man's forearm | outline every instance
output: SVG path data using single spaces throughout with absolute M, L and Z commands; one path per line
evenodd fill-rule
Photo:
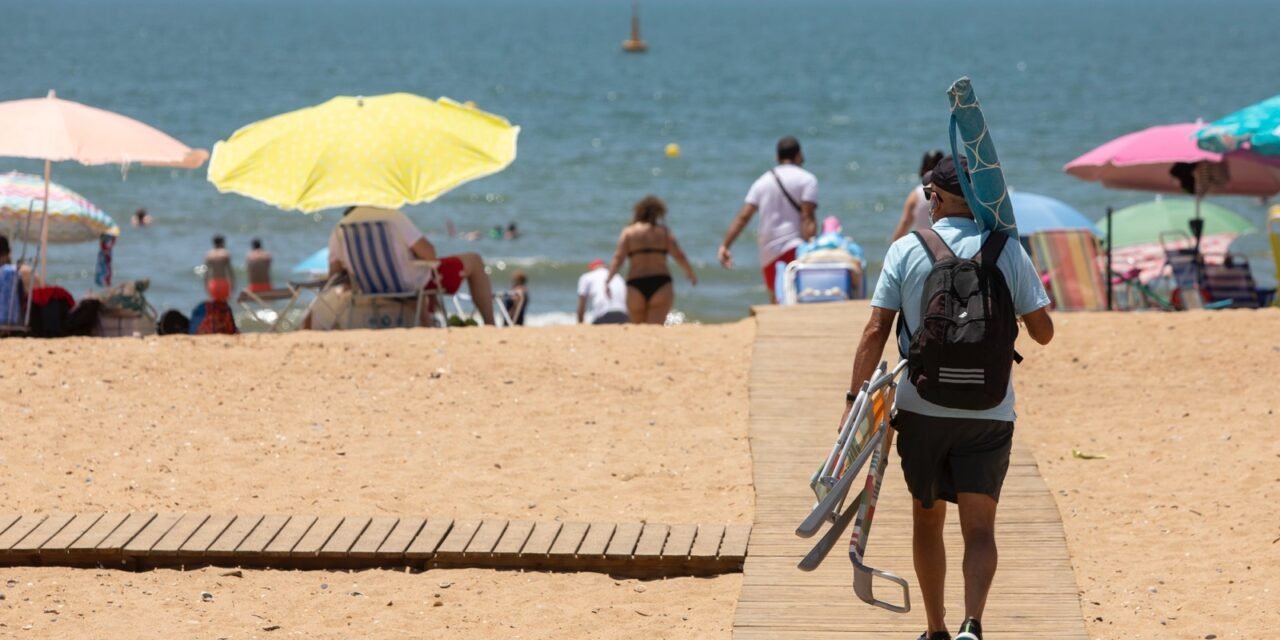
M 849 390 L 856 394 L 864 383 L 869 380 L 879 363 L 891 331 L 875 325 L 868 325 L 859 344 L 854 361 Z
M 741 233 L 747 224 L 747 221 L 738 216 L 731 224 L 722 242 L 722 246 L 726 247 L 730 247 Z

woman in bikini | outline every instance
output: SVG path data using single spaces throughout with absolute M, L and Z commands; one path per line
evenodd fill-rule
M 692 286 L 697 286 L 697 277 L 671 231 L 663 223 L 667 207 L 660 198 L 650 195 L 635 203 L 632 223 L 622 229 L 605 283 L 621 270 L 624 260 L 630 260 L 627 283 L 627 305 L 631 323 L 663 324 L 674 303 L 674 284 L 667 266 L 668 253 L 685 272 Z

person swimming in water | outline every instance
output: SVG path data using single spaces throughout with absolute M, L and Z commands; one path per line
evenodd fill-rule
M 665 224 L 666 204 L 656 196 L 648 195 L 634 205 L 632 222 L 621 231 L 605 283 L 611 280 L 614 274 L 619 272 L 624 261 L 630 261 L 627 279 L 627 309 L 632 323 L 663 324 L 674 303 L 674 284 L 667 266 L 667 258 L 669 254 L 685 272 L 692 287 L 697 285 L 696 274 L 673 234 Z

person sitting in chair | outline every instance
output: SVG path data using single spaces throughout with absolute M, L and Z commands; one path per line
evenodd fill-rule
M 374 222 L 385 222 L 392 244 L 391 251 L 397 271 L 414 280 L 413 285 L 418 288 L 438 288 L 450 295 L 455 294 L 466 280 L 477 309 L 486 325 L 494 325 L 492 287 L 482 258 L 476 252 L 440 257 L 432 244 L 401 211 L 369 207 L 351 207 L 346 210 L 343 218 L 331 234 L 329 241 L 330 277 L 346 273 L 350 259 L 341 229 L 345 225 Z M 414 261 L 435 262 L 439 281 L 432 277 L 432 271 Z

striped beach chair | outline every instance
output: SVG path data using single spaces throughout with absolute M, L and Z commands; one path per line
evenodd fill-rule
M 1246 257 L 1238 254 L 1227 254 L 1226 259 L 1222 265 L 1204 265 L 1204 274 L 1202 292 L 1213 308 L 1239 308 L 1256 309 L 1261 306 L 1259 292 Z
M 1085 230 L 1046 230 L 1030 235 L 1033 263 L 1045 279 L 1056 310 L 1071 311 L 1106 311 L 1106 290 L 1099 265 L 1097 240 L 1093 234 Z
M 375 304 L 382 302 L 406 303 L 411 300 L 415 302 L 415 311 L 409 326 L 418 327 L 425 302 L 438 313 L 444 313 L 443 291 L 438 288 L 423 289 L 411 274 L 400 272 L 394 253 L 393 237 L 385 221 L 367 222 L 342 223 L 338 225 L 348 258 L 347 268 L 351 277 L 351 304 L 348 308 L 348 327 L 351 323 L 356 304 Z M 440 282 L 434 263 L 414 261 L 430 271 L 429 282 Z

